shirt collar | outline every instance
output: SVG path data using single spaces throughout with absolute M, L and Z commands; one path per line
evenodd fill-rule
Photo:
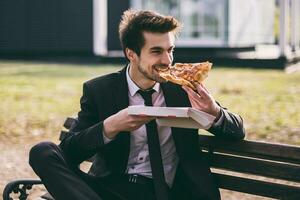
M 131 78 L 129 74 L 129 71 L 130 65 L 128 65 L 126 71 L 126 77 L 128 85 L 130 95 L 133 96 L 137 93 L 138 89 L 139 91 L 140 89 L 134 82 Z M 160 89 L 160 85 L 157 81 L 153 87 L 154 91 L 159 93 Z

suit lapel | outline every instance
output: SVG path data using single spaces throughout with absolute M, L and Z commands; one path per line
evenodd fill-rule
M 119 111 L 123 109 L 128 107 L 129 103 L 128 94 L 128 86 L 126 78 L 126 68 L 128 67 L 124 67 L 120 72 L 119 70 L 117 81 L 115 82 L 115 86 L 113 89 L 113 96 L 114 100 L 116 103 L 116 107 L 117 111 Z
M 129 106 L 128 91 L 128 86 L 126 78 L 126 68 L 128 67 L 124 67 L 120 72 L 119 70 L 117 81 L 116 80 L 115 85 L 112 89 L 113 97 L 112 101 L 114 101 L 116 106 L 116 112 L 118 112 L 123 109 L 127 108 Z M 119 161 L 119 166 L 114 166 L 118 168 L 117 170 L 123 171 L 126 169 L 129 155 L 130 147 L 130 133 L 125 131 L 120 133 L 119 133 L 116 139 L 115 140 L 116 149 L 115 154 L 116 157 L 112 158 Z

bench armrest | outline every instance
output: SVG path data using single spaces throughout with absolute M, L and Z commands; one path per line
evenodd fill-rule
M 17 180 L 15 181 L 9 182 L 5 187 L 3 193 L 3 200 L 11 200 L 10 194 L 14 193 L 18 193 L 19 195 L 19 199 L 27 199 L 28 193 L 27 195 L 27 190 L 31 190 L 33 185 L 42 184 L 41 180 Z

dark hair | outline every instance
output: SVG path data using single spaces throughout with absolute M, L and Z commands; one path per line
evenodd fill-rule
M 174 17 L 170 16 L 164 16 L 155 12 L 149 11 L 139 11 L 131 9 L 124 11 L 119 27 L 119 37 L 121 44 L 123 50 L 126 57 L 125 49 L 128 48 L 134 51 L 139 56 L 142 48 L 145 44 L 145 40 L 143 36 L 143 31 L 158 33 L 162 33 L 173 32 L 175 36 L 178 34 L 180 29 L 181 25 Z

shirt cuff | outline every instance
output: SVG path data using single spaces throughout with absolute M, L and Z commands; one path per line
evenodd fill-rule
M 104 144 L 106 144 L 114 140 L 114 138 L 111 139 L 106 136 L 103 130 L 102 132 L 103 140 Z
M 224 118 L 224 115 L 222 111 L 219 112 L 221 112 L 221 116 L 219 117 L 218 121 L 217 121 L 212 125 L 215 126 L 220 126 L 221 125 Z

